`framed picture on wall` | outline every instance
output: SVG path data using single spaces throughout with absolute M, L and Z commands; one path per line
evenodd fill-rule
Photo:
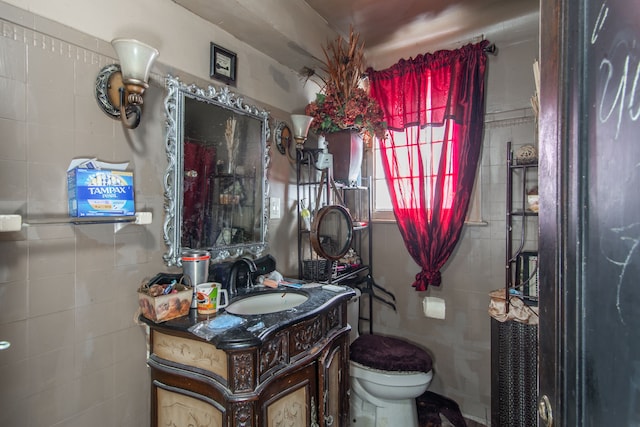
M 230 85 L 235 85 L 236 79 L 237 58 L 236 54 L 213 43 L 211 43 L 211 48 L 210 77 L 220 80 Z

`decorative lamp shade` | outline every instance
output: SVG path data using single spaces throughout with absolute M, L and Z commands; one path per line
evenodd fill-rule
M 120 60 L 121 71 L 124 83 L 137 83 L 142 82 L 146 84 L 148 80 L 149 73 L 154 61 L 159 54 L 158 50 L 148 45 L 133 39 L 115 39 L 111 42 Z
M 291 115 L 291 119 L 293 124 L 293 135 L 296 140 L 306 140 L 311 122 L 313 121 L 313 117 L 304 115 Z

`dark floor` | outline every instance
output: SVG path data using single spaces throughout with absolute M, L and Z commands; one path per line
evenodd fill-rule
M 464 418 L 461 413 L 458 404 L 454 401 L 450 399 L 432 392 L 427 391 L 416 399 L 418 411 L 419 427 L 487 427 L 482 424 Z
M 484 424 L 482 424 L 472 420 L 465 419 L 467 427 L 486 427 L 486 425 Z

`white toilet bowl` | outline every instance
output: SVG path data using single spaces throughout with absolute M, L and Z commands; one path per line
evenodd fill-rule
M 350 303 L 348 311 L 348 320 L 352 327 L 350 373 L 350 418 L 352 427 L 418 427 L 416 399 L 426 391 L 432 379 L 431 358 L 425 351 L 412 344 L 397 338 L 374 335 L 359 336 L 357 332 L 359 300 L 357 295 Z
M 360 383 L 365 391 L 374 397 L 379 398 L 393 400 L 405 399 L 419 396 L 426 391 L 432 379 L 433 375 L 432 370 L 427 373 L 423 372 L 412 372 L 386 371 L 369 368 L 359 363 L 350 361 L 350 376 Z
M 432 379 L 432 372 L 407 372 L 385 371 L 370 368 L 353 361 L 350 364 L 350 406 L 351 426 L 356 427 L 376 427 L 389 426 L 418 427 L 416 398 L 426 391 Z

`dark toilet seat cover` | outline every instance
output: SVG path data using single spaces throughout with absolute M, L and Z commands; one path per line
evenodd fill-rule
M 392 371 L 430 372 L 432 368 L 432 359 L 426 351 L 419 347 L 404 340 L 396 338 L 369 334 L 360 336 L 350 345 L 350 358 L 354 361 L 368 367 L 381 370 Z

